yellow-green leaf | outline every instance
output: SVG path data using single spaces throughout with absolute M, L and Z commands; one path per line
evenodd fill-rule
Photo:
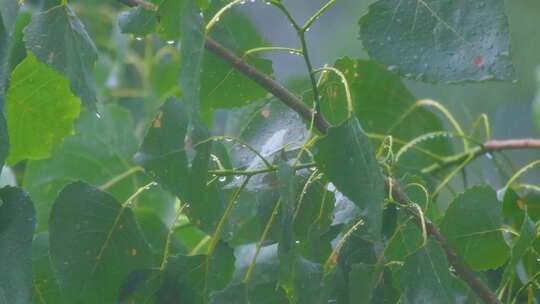
M 35 56 L 29 53 L 27 58 L 20 63 L 12 73 L 10 86 L 7 92 L 7 103 L 6 108 L 8 120 L 8 128 L 11 149 L 7 162 L 13 164 L 25 159 L 43 159 L 49 157 L 54 147 L 63 142 L 64 137 L 72 133 L 74 120 L 79 116 L 80 108 L 80 103 L 78 98 L 74 96 L 70 89 L 68 80 L 48 66 L 38 61 Z

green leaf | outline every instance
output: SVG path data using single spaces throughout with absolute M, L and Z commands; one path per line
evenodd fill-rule
M 388 71 L 381 65 L 375 61 L 359 60 L 344 57 L 334 62 L 334 68 L 343 72 L 349 85 L 355 113 L 366 132 L 385 135 L 391 135 L 395 138 L 394 145 L 395 152 L 404 144 L 398 139 L 406 142 L 426 133 L 444 130 L 444 126 L 435 114 L 424 108 L 417 108 L 404 118 L 403 116 L 415 103 L 416 99 L 398 76 Z M 320 87 L 321 97 L 321 110 L 332 124 L 338 124 L 347 118 L 347 100 L 342 79 L 332 73 L 325 78 Z M 397 165 L 402 168 L 420 168 L 428 165 L 434 160 L 412 149 L 405 154 Z M 443 155 L 450 154 L 451 148 L 447 141 L 431 140 L 419 146 L 436 154 Z
M 157 23 L 156 12 L 151 10 L 146 9 L 142 7 L 135 7 L 126 12 L 122 12 L 118 18 L 119 27 L 122 33 L 130 33 L 139 36 L 143 36 L 151 33 L 155 31 Z
M 134 271 L 128 277 L 122 287 L 120 299 L 121 303 L 132 303 L 133 300 L 143 301 L 153 300 L 157 303 L 206 303 L 206 299 L 211 298 L 212 293 L 225 288 L 230 283 L 234 267 L 234 258 L 232 249 L 223 243 L 219 243 L 216 249 L 214 256 L 210 257 L 203 255 L 186 256 L 182 255 L 174 256 L 170 257 L 164 269 L 147 269 Z
M 426 304 L 428 303 L 433 304 L 446 303 L 451 304 L 460 302 L 454 296 L 453 285 L 457 279 L 453 277 L 449 270 L 449 266 L 443 251 L 434 240 L 430 240 L 425 247 L 421 248 L 414 254 L 408 257 L 399 272 L 399 281 L 402 292 L 404 303 Z
M 113 197 L 94 188 L 82 182 L 76 182 L 65 187 L 59 195 L 52 209 L 49 227 L 51 260 L 64 295 L 72 303 L 111 303 L 116 301 L 120 287 L 126 276 L 136 269 L 152 267 L 152 253 L 148 244 L 145 240 L 132 212 L 127 204 L 122 205 Z
M 5 161 L 8 156 L 9 152 L 9 140 L 7 123 L 5 117 L 4 112 L 0 110 L 0 164 L 3 168 Z M 0 105 L 3 104 L 3 98 L 4 97 L 0 96 Z
M 417 251 L 422 246 L 423 238 L 421 232 L 414 222 L 413 218 L 407 218 L 399 223 L 396 230 L 390 239 L 384 253 L 386 261 L 398 261 L 402 262 L 410 255 Z
M 59 287 L 51 264 L 49 252 L 49 236 L 48 232 L 43 232 L 36 235 L 32 243 L 32 262 L 33 284 L 33 303 L 39 304 L 46 303 L 62 303 L 62 297 L 60 287 Z
M 160 16 L 158 25 L 157 30 L 159 34 L 168 40 L 175 40 L 180 38 L 181 30 L 181 23 L 182 10 L 184 6 L 184 0 L 163 0 L 160 4 L 158 8 L 157 14 Z
M 324 292 L 323 285 L 323 267 L 321 264 L 315 263 L 301 257 L 297 257 L 296 262 L 294 266 L 293 283 L 294 288 L 292 297 L 295 299 L 295 303 L 313 303 L 324 304 L 329 302 L 327 296 Z
M 273 98 L 258 102 L 230 111 L 227 120 L 227 125 L 225 129 L 225 134 L 231 137 L 240 139 L 260 153 L 265 158 L 270 161 L 274 158 L 276 152 L 284 150 L 287 152 L 300 148 L 309 138 L 309 133 L 298 114 L 279 101 Z M 228 146 L 230 153 L 231 161 L 234 167 L 250 169 L 260 169 L 265 167 L 264 162 L 248 148 L 238 143 L 233 142 Z M 267 174 L 260 174 L 251 178 L 247 188 L 250 190 L 273 188 Z
M 364 304 L 372 303 L 371 300 L 373 296 L 373 291 L 377 284 L 382 268 L 376 265 L 371 265 L 360 263 L 358 264 L 354 264 L 351 266 L 351 270 L 349 274 L 349 287 L 350 297 L 351 303 Z
M 19 2 L 16 0 L 0 0 L 0 20 L 2 23 L 2 29 L 9 35 L 13 31 L 19 11 Z
M 183 95 L 183 99 L 188 106 L 188 110 L 190 121 L 195 118 L 200 118 L 201 73 L 203 61 L 205 36 L 204 29 L 204 23 L 200 9 L 196 5 L 195 0 L 185 0 L 184 10 L 182 11 L 181 24 L 182 29 L 180 42 L 182 46 L 181 53 L 182 58 L 189 58 L 189 60 L 183 60 L 179 80 Z
M 280 237 L 278 245 L 278 255 L 280 262 L 280 280 L 286 280 L 290 275 L 294 261 L 295 254 L 294 249 L 295 244 L 294 235 L 293 218 L 296 201 L 297 190 L 298 186 L 294 178 L 295 174 L 295 170 L 287 164 L 286 160 L 281 160 L 278 169 L 278 174 L 280 198 L 281 203 L 279 212 L 280 214 Z
M 32 288 L 32 266 L 31 262 L 32 252 L 32 237 L 36 223 L 35 213 L 33 204 L 28 195 L 17 188 L 7 186 L 0 190 L 0 262 L 0 274 L 0 299 L 2 303 L 26 304 L 31 302 Z
M 124 201 L 140 187 L 147 183 L 148 179 L 144 176 L 131 160 L 137 149 L 137 140 L 133 132 L 135 128 L 130 112 L 115 104 L 109 104 L 103 107 L 100 119 L 90 110 L 83 112 L 76 127 L 77 135 L 66 138 L 64 144 L 55 151 L 51 159 L 28 162 L 23 181 L 23 188 L 30 193 L 35 202 L 38 213 L 39 225 L 38 230 L 44 230 L 47 226 L 51 206 L 60 190 L 69 183 L 79 180 L 95 185 L 99 185 L 120 201 Z M 154 186 L 137 199 L 137 206 L 150 206 L 157 214 L 164 215 L 171 211 L 173 205 L 171 196 Z
M 188 161 L 186 149 L 186 135 L 188 124 L 188 107 L 186 103 L 181 103 L 172 97 L 163 105 L 146 134 L 142 145 L 135 157 L 136 162 L 143 166 L 148 174 L 165 188 L 191 206 L 186 211 L 192 219 L 199 223 L 202 229 L 207 232 L 212 232 L 223 213 L 226 202 L 226 198 L 219 193 L 216 183 L 207 186 L 208 173 L 212 143 L 208 142 L 201 144 L 196 144 L 209 136 L 202 126 L 192 132 L 191 145 L 195 145 L 195 155 L 191 161 L 191 167 Z M 203 135 L 196 135 L 202 131 Z
M 508 22 L 504 10 L 504 2 L 496 0 L 484 0 L 478 1 L 456 0 L 379 0 L 369 6 L 368 14 L 360 18 L 360 37 L 364 46 L 372 58 L 387 65 L 390 70 L 396 70 L 401 76 L 431 82 L 452 82 L 494 80 L 512 80 L 516 77 L 510 58 L 510 50 Z
M 171 98 L 161 107 L 159 111 L 147 132 L 138 153 L 134 157 L 137 163 L 143 166 L 148 174 L 151 176 L 165 188 L 180 197 L 185 198 L 185 194 L 189 180 L 189 174 L 188 161 L 184 145 L 187 132 L 188 122 L 188 113 L 185 104 Z
M 9 73 L 8 64 L 9 51 L 13 33 L 15 29 L 17 18 L 19 11 L 18 0 L 0 0 L 0 105 L 3 105 L 3 97 L 7 80 Z
M 223 289 L 230 283 L 234 269 L 234 257 L 231 248 L 222 243 L 219 243 L 213 256 L 209 258 L 205 255 L 187 256 L 178 256 L 171 258 L 165 270 L 162 284 L 157 296 L 157 303 L 175 303 L 175 302 L 195 304 L 204 303 L 212 292 Z
M 248 298 L 248 289 L 245 283 L 241 283 L 237 285 L 232 285 L 223 290 L 212 293 L 210 297 L 209 304 L 249 304 L 250 302 Z
M 370 235 L 374 240 L 380 236 L 382 225 L 382 211 L 384 196 L 384 179 L 373 151 L 369 140 L 362 129 L 357 119 L 353 117 L 347 120 L 339 126 L 330 128 L 327 135 L 318 141 L 315 146 L 316 152 L 315 159 L 319 168 L 337 188 L 341 192 L 361 208 L 364 209 Z
M 61 75 L 36 59 L 30 52 L 26 59 L 18 65 L 11 75 L 11 82 L 7 94 L 7 104 L 8 128 L 10 135 L 10 144 L 11 150 L 8 159 L 8 163 L 13 164 L 25 159 L 41 159 L 49 157 L 53 148 L 62 143 L 64 137 L 73 132 L 73 122 L 79 116 L 80 106 L 79 100 L 70 91 L 68 81 Z
M 467 190 L 462 194 L 456 197 L 447 210 L 441 225 L 441 231 L 447 238 L 450 246 L 456 250 L 459 255 L 463 257 L 466 263 L 474 270 L 482 270 L 493 269 L 503 265 L 509 257 L 509 249 L 502 235 L 502 224 L 503 224 L 501 212 L 502 207 L 497 198 L 495 191 L 487 186 L 477 186 Z
M 156 303 L 171 303 L 183 301 L 183 302 L 197 304 L 203 303 L 203 298 L 201 292 L 204 288 L 204 273 L 206 257 L 202 255 L 194 256 L 179 256 L 171 258 L 164 273 L 161 286 L 156 296 Z
M 301 255 L 312 261 L 316 262 L 323 263 L 330 253 L 332 249 L 329 241 L 325 239 L 325 235 L 330 229 L 332 222 L 335 204 L 335 195 L 331 192 L 327 190 L 325 185 L 319 181 L 314 181 L 309 187 L 305 188 L 305 182 L 303 187 L 306 191 L 301 193 L 302 200 L 298 199 L 295 211 L 294 224 L 294 238 L 299 244 L 299 251 Z
M 162 277 L 162 272 L 158 269 L 143 269 L 141 270 L 136 270 L 129 274 L 121 287 L 118 298 L 118 303 L 152 303 L 155 297 L 156 293 L 159 289 Z
M 527 216 L 525 216 L 520 232 L 519 237 L 514 244 L 511 250 L 511 255 L 510 260 L 505 269 L 503 275 L 501 282 L 501 286 L 503 286 L 509 282 L 512 278 L 512 275 L 516 272 L 516 267 L 522 258 L 526 255 L 527 251 L 531 248 L 534 242 L 537 237 L 537 228 L 535 223 Z
M 85 29 L 83 25 L 68 5 L 59 5 L 48 10 L 34 15 L 31 22 L 26 28 L 24 32 L 24 37 L 27 49 L 31 50 L 40 61 L 49 65 L 66 76 L 70 81 L 71 88 L 74 93 L 79 96 L 84 104 L 91 109 L 95 109 L 97 100 L 93 74 L 93 68 L 97 59 L 97 51 L 95 46 Z
M 202 68 L 201 79 L 201 109 L 205 117 L 210 114 L 215 110 L 221 108 L 229 108 L 238 107 L 254 101 L 265 96 L 268 92 L 259 85 L 235 69 L 228 63 L 219 57 L 209 51 L 205 51 Z M 253 25 L 248 18 L 237 12 L 232 11 L 226 14 L 213 30 L 211 34 L 216 40 L 223 44 L 227 48 L 240 54 L 250 49 L 263 46 L 266 44 Z M 266 59 L 251 56 L 245 59 L 258 70 L 266 74 L 271 75 L 273 71 L 271 61 Z
M 254 286 L 250 286 L 249 295 L 248 295 L 250 303 L 265 304 L 288 304 L 290 303 L 286 296 L 286 292 L 283 288 L 279 287 L 277 282 L 271 282 L 264 284 L 259 284 Z

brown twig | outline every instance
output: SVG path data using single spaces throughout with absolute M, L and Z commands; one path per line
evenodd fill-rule
M 486 152 L 492 152 L 504 150 L 521 149 L 540 149 L 540 139 L 528 138 L 521 139 L 497 140 L 491 140 L 487 142 L 483 145 Z
M 473 291 L 486 303 L 501 303 L 494 293 L 487 287 L 465 263 L 461 257 L 452 249 L 448 243 L 447 239 L 443 236 L 434 223 L 427 219 L 424 219 L 425 226 L 428 234 L 434 237 L 439 243 L 445 252 L 448 260 L 449 264 L 453 266 L 456 272 L 462 280 L 466 282 Z M 400 187 L 396 180 L 390 178 L 386 178 L 387 186 L 392 188 L 393 197 L 398 202 L 405 205 L 410 205 L 411 201 L 405 192 Z M 417 225 L 421 226 L 420 218 L 421 216 L 412 208 L 406 209 L 415 217 Z
M 488 141 L 483 144 L 462 153 L 445 158 L 441 161 L 423 169 L 422 172 L 427 174 L 436 172 L 454 165 L 460 164 L 468 158 L 471 157 L 472 160 L 482 155 L 501 151 L 523 149 L 540 149 L 540 139 L 528 138 L 521 139 L 495 140 Z
M 227 62 L 233 67 L 258 84 L 299 114 L 303 118 L 309 121 L 313 118 L 315 126 L 321 133 L 325 134 L 330 126 L 329 122 L 324 117 L 320 112 L 314 111 L 295 95 L 280 84 L 265 74 L 259 71 L 254 67 L 249 64 L 213 39 L 208 37 L 205 45 L 206 49 L 213 53 Z

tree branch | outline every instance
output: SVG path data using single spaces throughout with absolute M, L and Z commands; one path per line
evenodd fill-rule
M 311 119 L 312 115 L 315 115 L 315 125 L 321 133 L 326 134 L 330 125 L 320 112 L 315 113 L 292 93 L 275 81 L 238 57 L 214 40 L 207 37 L 206 44 L 206 48 L 222 59 L 228 62 L 239 71 L 256 82 L 302 116 L 306 120 Z M 500 303 L 495 294 L 481 281 L 477 278 L 475 274 L 455 252 L 449 245 L 446 239 L 431 221 L 425 220 L 428 234 L 434 237 L 441 245 L 447 256 L 449 262 L 454 268 L 456 272 L 485 303 Z M 394 180 L 390 178 L 386 178 L 387 185 L 392 185 L 393 193 L 399 203 L 409 205 L 411 202 L 406 193 L 402 191 L 398 183 Z M 413 211 L 417 224 L 420 225 L 420 215 Z
M 322 134 L 326 134 L 331 125 L 320 112 L 315 112 L 306 104 L 287 89 L 280 84 L 251 65 L 211 38 L 207 36 L 205 44 L 206 49 L 224 60 L 240 72 L 254 81 L 299 114 L 302 118 L 309 121 L 313 118 L 315 126 Z M 449 245 L 445 238 L 431 221 L 425 220 L 428 234 L 434 237 L 441 245 L 447 256 L 449 262 L 454 268 L 456 272 L 485 303 L 501 303 L 494 294 L 483 282 L 478 279 L 474 273 L 455 252 Z M 392 186 L 394 196 L 400 203 L 410 205 L 410 201 L 406 193 L 402 191 L 398 184 L 394 179 L 386 178 L 387 186 Z M 128 2 L 132 4 L 139 4 L 145 0 L 118 0 L 124 3 Z M 421 216 L 417 213 L 413 211 L 417 224 L 420 225 Z
M 247 63 L 242 59 L 208 36 L 205 45 L 206 49 L 213 53 L 227 62 L 236 69 L 252 80 L 254 81 L 299 114 L 303 118 L 309 121 L 313 118 L 315 126 L 321 133 L 325 134 L 330 126 L 329 122 L 324 117 L 320 112 L 313 111 L 312 109 L 290 91 L 265 74 L 259 71 L 254 67 Z
M 426 218 L 424 221 L 426 227 L 427 233 L 435 238 L 439 242 L 447 257 L 449 264 L 453 266 L 456 272 L 462 280 L 466 282 L 473 291 L 486 303 L 501 303 L 494 293 L 487 287 L 465 263 L 461 257 L 450 247 L 446 238 L 441 233 L 433 222 Z M 393 195 L 396 201 L 402 204 L 410 205 L 411 201 L 405 192 L 401 190 L 400 186 L 396 180 L 387 177 L 387 186 L 392 188 Z M 420 218 L 421 216 L 412 208 L 406 209 L 415 217 L 417 225 L 421 226 Z
M 441 161 L 423 169 L 422 173 L 428 174 L 437 172 L 451 166 L 456 165 L 461 163 L 471 156 L 473 156 L 471 160 L 483 155 L 495 152 L 508 150 L 527 149 L 540 149 L 540 139 L 528 138 L 521 139 L 495 140 L 488 141 L 481 145 L 459 154 L 445 158 Z

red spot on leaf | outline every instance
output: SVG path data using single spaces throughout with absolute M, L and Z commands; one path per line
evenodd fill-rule
M 159 112 L 156 118 L 153 123 L 153 128 L 161 128 L 161 120 L 163 116 L 163 112 Z
M 271 112 L 269 108 L 266 107 L 262 109 L 260 114 L 265 118 L 268 118 L 270 116 Z
M 478 55 L 474 58 L 474 63 L 477 67 L 481 67 L 484 63 L 484 58 L 482 56 Z

